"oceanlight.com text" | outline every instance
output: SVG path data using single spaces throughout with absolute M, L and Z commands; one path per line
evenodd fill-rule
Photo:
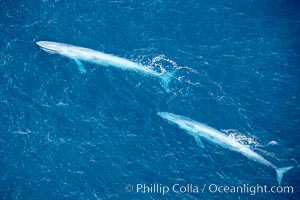
M 271 193 L 292 193 L 295 191 L 294 190 L 293 186 L 273 186 L 261 185 L 257 184 L 255 185 L 251 185 L 245 184 L 237 186 L 230 186 L 224 185 L 210 184 L 208 187 L 208 191 L 211 193 L 234 193 L 247 194 L 254 195 L 260 193 L 258 194 Z

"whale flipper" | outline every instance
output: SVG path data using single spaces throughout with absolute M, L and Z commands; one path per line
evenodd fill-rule
M 78 70 L 82 73 L 86 73 L 87 71 L 85 67 L 79 60 L 75 59 L 74 60 L 76 63 L 78 67 Z
M 276 168 L 277 180 L 279 185 L 281 185 L 282 178 L 284 174 L 285 173 L 289 170 L 293 168 L 293 166 L 288 166 L 290 167 Z
M 204 148 L 204 146 L 202 142 L 200 137 L 199 136 L 195 136 L 195 139 L 198 145 L 199 146 L 203 148 Z

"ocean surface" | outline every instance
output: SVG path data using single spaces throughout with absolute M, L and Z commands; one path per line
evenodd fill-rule
M 231 0 L 227 1 L 213 0 L 95 0 L 91 1 L 41 0 L 0 0 L 0 162 L 0 199 L 203 199 L 300 199 L 300 144 L 300 93 L 299 89 L 300 67 L 300 3 L 296 0 Z M 278 167 L 295 166 L 283 176 L 281 185 L 294 187 L 293 193 L 232 193 L 208 191 L 210 184 L 221 186 L 255 185 L 278 186 L 275 170 L 252 160 L 240 154 L 203 140 L 204 149 L 198 146 L 194 138 L 185 131 L 159 117 L 156 112 L 168 112 L 187 117 L 215 128 L 247 146 Z M 40 49 L 35 42 L 45 40 L 76 45 L 115 55 L 144 65 L 158 71 L 176 71 L 168 91 L 163 88 L 159 79 L 144 74 L 86 63 L 87 73 L 81 74 L 73 60 L 56 54 L 50 54 Z M 173 184 L 181 186 L 193 185 L 199 188 L 198 192 L 171 192 Z M 171 190 L 165 194 L 152 190 L 138 191 L 138 185 L 167 187 Z

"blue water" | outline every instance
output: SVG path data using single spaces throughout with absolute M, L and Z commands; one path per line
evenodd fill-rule
M 200 186 L 204 184 L 233 185 L 243 184 L 277 186 L 275 171 L 241 155 L 203 140 L 205 148 L 199 147 L 193 138 L 184 131 L 160 118 L 156 113 L 162 111 L 185 116 L 218 129 L 246 145 L 278 167 L 297 166 L 300 160 L 300 93 L 299 88 L 300 68 L 300 3 L 296 0 L 277 0 L 273 1 L 253 0 L 238 1 L 184 0 L 169 1 L 153 0 L 130 1 L 118 0 L 74 1 L 54 0 L 33 1 L 25 0 L 2 0 L 0 4 L 0 135 L 0 198 L 5 199 L 254 199 L 300 199 L 300 171 L 298 166 L 284 174 L 282 185 L 294 186 L 294 194 L 224 194 L 206 192 L 177 194 L 170 192 L 165 195 L 128 192 L 124 189 L 127 184 L 160 184 L 170 186 L 177 183 L 183 185 L 192 184 Z M 81 74 L 72 60 L 58 55 L 51 55 L 41 50 L 34 42 L 46 40 L 81 46 L 116 55 L 152 67 L 156 70 L 176 70 L 176 74 L 170 85 L 170 91 L 166 92 L 157 79 L 141 74 L 84 63 L 89 72 Z

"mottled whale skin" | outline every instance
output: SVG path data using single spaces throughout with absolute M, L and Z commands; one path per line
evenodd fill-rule
M 177 125 L 184 130 L 189 134 L 194 137 L 199 146 L 204 147 L 200 139 L 204 139 L 210 142 L 218 145 L 222 147 L 239 153 L 254 161 L 258 162 L 264 165 L 272 168 L 276 171 L 278 184 L 280 185 L 284 173 L 293 168 L 292 166 L 280 168 L 278 168 L 270 162 L 252 150 L 248 147 L 240 143 L 229 137 L 223 133 L 211 127 L 201 123 L 195 121 L 186 117 L 166 112 L 158 112 L 157 114 L 161 117 L 169 122 Z
M 75 60 L 78 66 L 78 68 L 82 73 L 86 73 L 86 70 L 81 61 L 90 62 L 102 66 L 120 68 L 118 69 L 134 71 L 146 74 L 151 76 L 160 78 L 163 87 L 168 90 L 169 83 L 173 76 L 173 73 L 167 72 L 158 72 L 153 70 L 148 67 L 142 65 L 123 58 L 118 57 L 113 55 L 104 53 L 87 48 L 80 47 L 67 44 L 48 41 L 39 41 L 35 43 L 45 51 L 54 54 L 58 54 L 69 58 Z

